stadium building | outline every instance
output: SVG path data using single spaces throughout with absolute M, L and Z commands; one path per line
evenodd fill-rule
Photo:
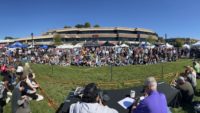
M 76 41 L 76 42 L 95 41 L 125 41 L 129 42 L 136 41 L 144 41 L 148 38 L 152 38 L 156 40 L 158 39 L 158 37 L 157 33 L 151 30 L 140 28 L 133 28 L 115 27 L 110 27 L 108 28 L 104 27 L 101 27 L 97 28 L 65 28 L 61 29 L 51 30 L 45 33 L 44 33 L 40 36 L 32 36 L 26 38 L 22 38 L 11 40 L 11 42 L 15 42 L 17 41 L 29 44 L 31 44 L 33 41 L 35 45 L 39 45 L 43 44 L 52 45 L 54 44 L 54 37 L 58 34 L 61 39 L 62 43 L 70 43 Z

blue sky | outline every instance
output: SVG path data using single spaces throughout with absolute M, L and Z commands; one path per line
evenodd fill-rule
M 6 36 L 21 37 L 25 37 L 30 36 L 32 31 L 36 36 L 51 29 L 61 28 L 66 25 L 73 26 L 79 23 L 84 23 L 88 21 L 92 24 L 98 24 L 105 27 L 140 27 L 154 30 L 162 37 L 166 32 L 169 37 L 189 37 L 200 38 L 200 10 L 199 3 L 200 5 L 200 0 L 0 0 L 0 38 L 4 38 Z

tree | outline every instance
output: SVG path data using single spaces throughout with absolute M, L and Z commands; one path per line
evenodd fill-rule
M 81 24 L 78 24 L 74 26 L 77 28 L 83 28 L 85 26 Z
M 92 25 L 88 22 L 85 22 L 84 27 L 86 28 L 90 28 L 91 26 Z
M 178 47 L 182 47 L 184 43 L 184 41 L 180 39 L 176 39 L 175 41 L 175 45 L 173 46 Z
M 55 34 L 57 35 L 54 35 L 53 40 L 54 38 L 54 45 L 61 45 L 62 43 L 61 36 L 59 34 Z
M 147 38 L 147 42 L 151 43 L 151 44 L 156 42 L 156 39 L 152 37 L 154 36 L 150 36 Z
M 97 24 L 93 26 L 93 27 L 97 28 L 101 26 Z
M 165 41 L 163 37 L 158 37 L 158 42 L 161 43 L 165 43 Z
M 9 36 L 7 36 L 3 39 L 6 40 L 11 40 L 16 38 Z
M 69 26 L 65 25 L 64 28 L 71 28 L 71 26 Z

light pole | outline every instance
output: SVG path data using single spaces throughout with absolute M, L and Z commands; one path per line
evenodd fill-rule
M 33 48 L 33 33 L 31 33 L 32 45 Z
M 165 46 L 167 42 L 166 43 L 167 39 L 167 34 L 165 32 Z

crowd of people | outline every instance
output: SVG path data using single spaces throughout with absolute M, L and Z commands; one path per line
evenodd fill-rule
M 54 48 L 44 49 L 37 48 L 33 49 L 29 49 L 1 50 L 1 74 L 3 78 L 1 87 L 3 84 L 4 88 L 3 92 L 0 91 L 0 113 L 3 113 L 3 108 L 10 100 L 11 102 L 12 113 L 30 113 L 31 111 L 29 104 L 31 100 L 39 101 L 43 100 L 43 96 L 37 93 L 39 85 L 35 80 L 35 76 L 32 72 L 29 66 L 29 63 L 25 63 L 24 67 L 21 62 L 27 62 L 53 65 L 60 65 L 67 66 L 71 65 L 82 66 L 89 66 L 94 67 L 110 65 L 121 66 L 137 64 L 155 64 L 161 62 L 167 62 L 176 61 L 177 58 L 181 56 L 188 56 L 188 51 L 179 51 L 175 48 L 161 48 L 157 47 L 152 49 L 138 47 L 128 48 L 99 47 L 93 47 L 87 48 L 83 48 L 69 49 L 58 49 Z M 170 110 L 168 108 L 165 95 L 157 91 L 157 83 L 154 77 L 150 77 L 145 80 L 144 86 L 145 86 L 144 94 L 145 98 L 139 102 L 135 102 L 130 109 L 132 113 L 170 113 Z M 86 113 L 90 112 L 103 113 L 118 113 L 118 111 L 105 105 L 104 104 L 99 96 L 99 91 L 95 83 L 91 83 L 86 86 L 83 92 L 82 99 L 81 97 L 80 101 L 70 106 L 70 113 Z M 186 66 L 185 72 L 180 75 L 173 83 L 174 86 L 181 91 L 183 97 L 182 98 L 181 103 L 192 103 L 193 98 L 196 92 L 197 80 L 200 76 L 200 64 L 197 62 L 193 62 L 193 67 L 189 66 Z M 152 101 L 156 102 L 152 105 L 151 103 Z
M 11 107 L 12 113 L 31 113 L 31 108 L 30 110 L 29 104 L 31 100 L 39 101 L 43 100 L 44 97 L 36 92 L 39 87 L 39 85 L 35 80 L 35 76 L 32 72 L 30 68 L 28 63 L 25 63 L 25 66 L 22 65 L 22 63 L 18 63 L 16 67 L 10 66 L 8 66 L 4 64 L 1 67 L 1 74 L 3 78 L 2 82 L 3 82 L 0 86 L 0 87 L 4 87 L 0 89 L 0 113 L 3 113 L 3 107 L 8 103 L 11 101 Z
M 177 49 L 175 48 L 167 48 L 157 47 L 153 48 L 131 47 L 126 48 L 128 47 L 123 48 L 119 47 L 118 48 L 110 47 L 81 47 L 83 48 L 63 49 L 52 48 L 46 49 L 37 48 L 27 49 L 19 49 L 9 50 L 7 49 L 1 50 L 1 61 L 2 63 L 13 64 L 13 62 L 20 61 L 25 61 L 34 63 L 47 64 L 52 64 L 66 66 L 72 65 L 79 66 L 85 66 L 96 67 L 108 65 L 113 64 L 111 65 L 118 66 L 130 65 L 139 64 L 155 64 L 161 62 L 167 62 L 176 61 L 177 58 L 182 55 L 186 53 L 185 52 L 177 51 Z M 3 57 L 6 56 L 8 57 Z
M 192 102 L 193 98 L 197 91 L 196 87 L 197 85 L 197 80 L 200 76 L 200 64 L 196 61 L 194 61 L 193 64 L 193 66 L 185 66 L 185 72 L 181 73 L 179 77 L 174 82 L 173 80 L 172 85 L 176 87 L 178 89 L 179 89 L 182 95 L 182 98 L 180 103 L 183 104 L 192 104 Z

